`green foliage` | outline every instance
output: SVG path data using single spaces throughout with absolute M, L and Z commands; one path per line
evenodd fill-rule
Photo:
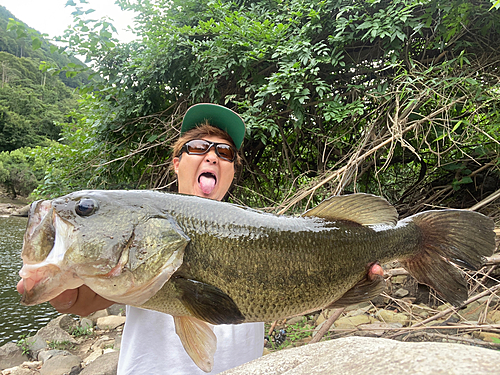
M 86 327 L 76 326 L 71 333 L 72 336 L 78 337 L 85 336 L 89 336 L 93 334 L 93 329 L 90 327 Z
M 31 149 L 23 148 L 8 152 L 0 152 L 0 185 L 4 187 L 11 196 L 15 198 L 19 195 L 24 196 L 28 196 L 41 181 L 45 168 L 45 164 L 35 160 Z
M 16 344 L 16 345 L 22 349 L 22 354 L 30 355 L 31 353 L 31 346 L 34 340 L 29 334 L 21 334 Z
M 246 121 L 248 133 L 243 148 L 245 167 L 239 174 L 232 193 L 245 205 L 266 207 L 285 201 L 285 208 L 291 208 L 300 199 L 287 201 L 295 192 L 306 191 L 298 197 L 312 197 L 304 205 L 313 204 L 329 194 L 358 190 L 384 195 L 405 210 L 416 201 L 424 201 L 438 194 L 440 204 L 446 204 L 450 194 L 463 194 L 462 206 L 498 188 L 499 116 L 496 104 L 499 98 L 498 83 L 499 12 L 490 10 L 491 3 L 486 1 L 471 3 L 459 0 L 449 2 L 401 0 L 393 1 L 345 1 L 265 0 L 253 2 L 240 1 L 118 0 L 122 7 L 138 12 L 136 31 L 138 41 L 120 45 L 112 36 L 113 28 L 106 20 L 91 20 L 84 8 L 76 7 L 74 24 L 63 37 L 69 49 L 88 58 L 103 81 L 89 87 L 82 105 L 86 118 L 87 144 L 71 143 L 71 149 L 93 150 L 77 160 L 84 167 L 60 158 L 58 168 L 79 170 L 72 176 L 80 182 L 72 186 L 107 187 L 123 185 L 137 187 L 165 187 L 173 180 L 167 170 L 169 155 L 168 146 L 176 137 L 182 115 L 189 105 L 199 102 L 216 102 L 237 110 Z M 453 163 L 464 164 L 460 173 L 442 168 Z M 480 173 L 483 166 L 491 166 L 488 173 Z M 471 180 L 482 189 L 475 191 Z M 494 182 L 486 185 L 487 175 Z
M 39 63 L 42 62 L 58 68 L 53 70 L 62 82 L 69 87 L 74 88 L 78 87 L 88 82 L 88 73 L 84 73 L 77 76 L 72 75 L 67 77 L 65 73 L 59 73 L 58 69 L 65 67 L 71 64 L 76 65 L 83 65 L 80 60 L 64 53 L 64 48 L 60 48 L 48 42 L 45 38 L 48 37 L 34 30 L 19 20 L 3 6 L 0 5 L 0 51 L 8 53 L 19 58 L 25 58 L 30 59 Z M 57 51 L 61 53 L 54 53 Z
M 25 58 L 18 58 L 6 52 L 0 52 L 0 71 L 2 78 L 0 85 L 0 151 L 11 151 L 23 147 L 30 147 L 47 144 L 49 139 L 55 140 L 59 139 L 60 123 L 72 120 L 65 115 L 77 105 L 74 94 L 58 78 L 42 72 L 38 69 L 38 64 L 31 59 Z
M 48 348 L 58 350 L 65 350 L 74 349 L 75 347 L 76 346 L 69 341 L 65 340 L 63 341 L 51 341 L 47 342 L 47 344 Z

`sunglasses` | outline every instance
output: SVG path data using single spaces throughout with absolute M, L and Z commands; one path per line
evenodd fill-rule
M 187 142 L 181 149 L 181 153 L 185 151 L 187 154 L 194 155 L 202 155 L 208 153 L 211 148 L 214 147 L 216 155 L 222 159 L 233 163 L 236 158 L 237 152 L 232 146 L 224 143 L 211 142 L 204 140 L 198 139 Z

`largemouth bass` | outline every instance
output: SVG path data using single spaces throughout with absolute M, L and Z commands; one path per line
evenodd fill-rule
M 20 272 L 24 285 L 23 305 L 34 305 L 50 300 L 65 290 L 86 284 L 98 294 L 110 300 L 174 315 L 176 330 L 187 352 L 199 367 L 206 371 L 212 369 L 216 340 L 209 324 L 236 324 L 244 322 L 270 321 L 331 307 L 357 303 L 374 297 L 382 291 L 383 277 L 376 270 L 378 264 L 398 259 L 417 280 L 434 288 L 446 300 L 457 306 L 467 298 L 467 283 L 457 265 L 476 270 L 482 266 L 485 257 L 493 253 L 495 246 L 493 220 L 481 214 L 462 210 L 427 211 L 399 221 L 396 210 L 383 198 L 365 194 L 332 197 L 299 217 L 273 215 L 231 204 L 196 197 L 148 191 L 80 191 L 49 201 L 37 201 L 32 204 L 22 252 L 24 265 Z

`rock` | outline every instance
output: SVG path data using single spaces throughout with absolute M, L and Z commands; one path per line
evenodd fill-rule
M 393 295 L 397 298 L 401 298 L 406 297 L 409 293 L 409 291 L 403 288 L 399 288 L 399 289 L 395 291 Z
M 473 332 L 473 335 L 484 341 L 489 342 L 500 342 L 500 334 L 489 332 Z
M 93 350 L 98 350 L 98 349 L 102 350 L 114 346 L 115 340 L 105 335 L 96 340 L 93 344 L 92 344 L 90 349 Z
M 392 284 L 403 284 L 407 279 L 407 275 L 396 275 L 391 277 L 390 280 Z
M 360 334 L 365 335 L 378 336 L 382 336 L 386 330 L 388 330 L 396 328 L 401 328 L 403 327 L 401 323 L 388 323 L 376 322 L 374 323 L 368 324 L 364 324 L 357 327 L 357 328 L 361 330 Z
M 436 309 L 441 312 L 446 310 L 450 308 L 451 306 L 452 308 L 452 305 L 448 303 L 444 303 L 446 304 L 443 304 L 437 307 Z
M 94 324 L 96 323 L 98 318 L 109 316 L 109 314 L 106 309 L 102 309 L 104 310 L 99 310 L 89 315 L 87 318 L 91 319 L 94 323 Z
M 126 314 L 126 310 L 125 305 L 121 304 L 114 304 L 112 305 L 106 309 L 108 314 L 110 315 L 125 316 Z
M 362 307 L 361 307 L 358 305 L 355 306 L 359 308 L 353 309 L 352 308 L 349 312 L 346 308 L 346 312 L 347 312 L 346 316 L 352 316 L 363 315 L 367 313 L 373 306 L 370 303 L 369 305 Z
M 0 347 L 0 370 L 2 370 L 16 366 L 20 365 L 24 362 L 29 360 L 27 354 L 23 354 L 23 350 L 16 344 L 11 342 Z
M 374 318 L 368 315 L 355 315 L 357 316 L 345 317 L 341 318 L 334 322 L 335 328 L 346 329 L 351 329 L 355 328 L 359 325 L 364 324 L 369 324 L 375 322 Z
M 344 375 L 356 374 L 368 371 L 372 374 L 401 374 L 424 375 L 444 374 L 449 375 L 460 375 L 465 374 L 472 375 L 500 373 L 500 352 L 488 349 L 457 344 L 426 342 L 402 342 L 380 338 L 356 337 L 347 337 L 275 352 L 243 365 L 226 371 L 219 375 L 258 375 L 262 374 L 271 375 L 283 374 L 290 375 L 329 375 L 333 374 Z
M 81 318 L 80 323 L 80 327 L 83 329 L 92 329 L 94 324 L 92 320 L 88 318 Z
M 73 336 L 68 333 L 68 330 L 73 330 L 77 323 L 68 315 L 62 315 L 51 321 L 44 327 L 39 330 L 35 336 L 40 338 L 48 342 L 68 342 L 73 344 L 77 342 Z
M 322 311 L 318 316 L 315 322 L 315 325 L 318 326 L 320 325 L 327 320 L 330 315 L 332 310 L 327 310 L 329 309 Z
M 118 362 L 119 352 L 114 351 L 112 352 L 103 354 L 92 362 L 80 372 L 80 375 L 97 375 L 95 374 L 104 375 L 116 375 Z
M 30 350 L 32 354 L 36 357 L 36 355 L 39 351 L 44 349 L 47 348 L 47 341 L 43 338 L 37 335 L 35 335 L 32 339 L 28 339 L 29 347 Z
M 0 373 L 3 375 L 30 375 L 33 373 L 31 369 L 19 366 L 14 368 L 6 369 Z
M 51 358 L 58 355 L 70 355 L 71 353 L 67 351 L 63 350 L 51 349 L 49 350 L 44 350 L 38 353 L 38 360 L 44 363 Z
M 57 375 L 78 374 L 80 370 L 81 366 L 81 359 L 74 355 L 68 353 L 67 355 L 62 354 L 54 356 L 48 359 L 43 365 L 40 370 L 40 375 Z
M 500 311 L 496 310 L 494 310 L 488 312 L 487 317 L 489 320 L 495 324 L 499 324 L 500 322 Z
M 122 316 L 116 316 L 112 315 L 114 316 L 108 316 L 102 317 L 97 319 L 97 323 L 96 324 L 98 329 L 104 330 L 109 329 L 115 329 L 119 326 L 123 325 L 125 323 L 126 317 Z
M 394 312 L 389 310 L 379 310 L 376 315 L 379 319 L 386 323 L 400 323 L 404 326 L 407 325 L 410 320 L 409 316 L 407 314 Z
M 24 206 L 15 208 L 13 212 L 12 211 L 11 216 L 28 217 L 29 212 L 30 208 L 30 205 L 26 205 Z
M 86 366 L 87 366 L 101 356 L 103 353 L 102 349 L 101 349 L 93 351 L 89 356 L 88 356 L 83 360 L 83 364 Z
M 353 311 L 359 310 L 363 310 L 361 311 L 365 312 L 369 310 L 373 307 L 371 303 L 369 302 L 363 302 L 355 305 L 351 305 L 346 307 L 345 310 L 345 312 L 349 312 L 355 310 Z
M 484 310 L 485 306 L 476 301 L 467 305 L 465 309 L 459 311 L 459 313 L 465 320 L 474 321 L 478 321 L 481 314 Z
M 430 312 L 429 314 L 430 308 L 423 304 L 420 304 L 416 305 L 412 305 L 412 313 L 424 319 L 428 318 L 430 314 Z

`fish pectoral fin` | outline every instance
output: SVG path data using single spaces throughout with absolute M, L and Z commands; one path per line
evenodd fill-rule
M 385 280 L 383 276 L 377 274 L 370 277 L 368 276 L 346 292 L 342 297 L 331 304 L 324 308 L 328 309 L 344 307 L 360 303 L 369 301 L 381 294 L 385 290 L 386 284 Z
M 211 372 L 214 364 L 214 356 L 217 346 L 217 339 L 213 331 L 213 328 L 207 323 L 192 317 L 184 316 L 174 316 L 175 330 L 180 339 L 183 346 L 189 356 L 198 367 L 205 372 Z
M 314 208 L 304 213 L 302 216 L 307 217 L 312 216 L 321 218 L 330 221 L 349 221 L 364 225 L 369 225 L 384 224 L 392 226 L 396 225 L 398 218 L 397 210 L 388 202 L 383 198 L 368 194 L 359 193 L 355 194 L 340 196 L 334 196 L 324 201 Z
M 199 319 L 212 324 L 238 324 L 244 322 L 245 318 L 231 297 L 215 286 L 178 276 L 172 279 L 172 281 L 180 292 L 179 298 L 183 304 L 191 313 L 191 314 Z

